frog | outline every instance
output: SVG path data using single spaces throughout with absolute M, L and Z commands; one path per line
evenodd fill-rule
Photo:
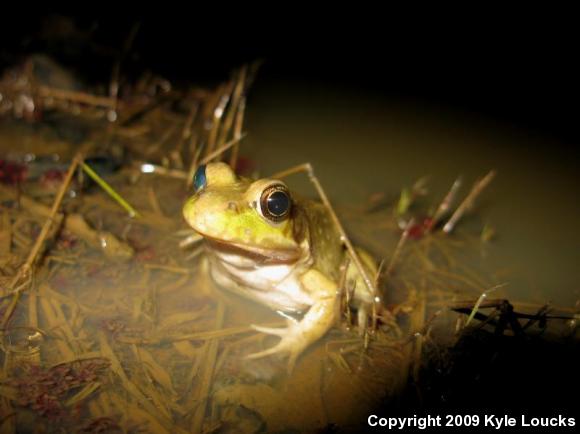
M 363 277 L 352 261 L 345 261 L 348 255 L 338 229 L 326 206 L 318 201 L 301 197 L 291 192 L 283 180 L 264 178 L 255 180 L 238 176 L 227 163 L 215 162 L 198 167 L 193 178 L 193 195 L 187 199 L 183 207 L 183 216 L 188 225 L 204 239 L 211 279 L 220 288 L 231 291 L 267 307 L 286 317 L 287 327 L 278 328 L 250 325 L 254 330 L 281 338 L 277 344 L 267 349 L 247 356 L 250 360 L 276 354 L 287 355 L 289 367 L 293 367 L 296 360 L 307 348 L 320 339 L 337 324 L 340 317 L 341 285 L 354 290 L 350 300 L 353 309 L 358 309 L 358 330 L 366 328 L 368 310 L 376 298 L 366 285 Z M 366 251 L 357 248 L 357 253 L 369 276 L 374 276 L 377 270 L 374 260 Z

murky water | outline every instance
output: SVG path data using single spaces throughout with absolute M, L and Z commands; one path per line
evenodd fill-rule
M 142 176 L 136 180 L 128 167 L 108 180 L 144 217 L 133 221 L 100 190 L 94 189 L 64 203 L 100 233 L 108 231 L 135 250 L 133 259 L 125 261 L 68 228 L 52 249 L 16 310 L 15 323 L 27 329 L 13 329 L 15 342 L 25 330 L 44 336 L 29 352 L 5 355 L 2 396 L 8 423 L 15 422 L 18 430 L 40 431 L 49 424 L 67 423 L 70 428 L 96 432 L 108 423 L 108 432 L 279 432 L 290 429 L 308 432 L 334 424 L 344 428 L 361 421 L 379 400 L 395 394 L 406 381 L 414 356 L 407 336 L 421 329 L 429 313 L 452 300 L 473 299 L 492 286 L 507 283 L 497 294 L 516 301 L 542 304 L 547 301 L 571 308 L 579 297 L 575 274 L 580 236 L 575 227 L 579 207 L 570 192 L 575 181 L 574 162 L 541 149 L 550 148 L 551 141 L 466 115 L 383 101 L 345 93 L 257 84 L 249 100 L 245 128 L 249 133 L 241 152 L 263 176 L 309 160 L 356 243 L 389 262 L 401 233 L 392 211 L 402 189 L 427 174 L 429 192 L 414 208 L 419 216 L 438 204 L 458 174 L 464 176 L 463 198 L 474 181 L 491 169 L 497 169 L 497 178 L 450 237 L 439 233 L 408 242 L 384 288 L 385 299 L 402 319 L 400 340 L 378 334 L 367 347 L 356 331 L 343 324 L 306 352 L 290 376 L 284 360 L 270 358 L 250 362 L 243 357 L 276 341 L 251 331 L 248 324 L 280 322 L 280 318 L 264 307 L 215 289 L 202 271 L 203 253 L 187 260 L 188 251 L 179 250 L 177 232 L 185 228 L 180 209 L 188 194 L 183 181 L 160 176 Z M 2 153 L 57 152 L 67 160 L 73 153 L 61 138 L 22 124 L 1 132 Z M 20 233 L 8 253 L 27 253 L 44 220 L 21 203 L 25 212 L 13 205 L 14 197 L 4 191 L 7 206 L 3 210 Z M 303 175 L 295 175 L 287 180 L 290 188 L 315 197 L 314 191 Z M 20 191 L 49 207 L 52 196 L 25 184 Z M 375 212 L 367 212 L 369 195 L 382 192 L 385 206 Z M 478 239 L 485 224 L 494 228 L 497 236 L 485 244 Z M 37 392 L 52 383 L 69 387 L 54 395 Z M 24 356 L 42 369 L 19 372 Z M 3 277 L 18 268 L 7 259 L 3 263 Z M 543 144 L 524 154 L 522 143 L 539 141 Z M 18 404 L 16 414 L 7 404 L 8 400 Z M 168 127 L 162 122 L 156 127 L 164 132 Z
M 551 138 L 468 114 L 420 104 L 403 103 L 335 90 L 305 89 L 297 84 L 261 86 L 258 82 L 254 91 L 248 116 L 247 146 L 265 174 L 309 160 L 333 199 L 340 202 L 360 203 L 366 200 L 371 192 L 384 192 L 395 201 L 401 189 L 426 174 L 429 178 L 430 200 L 433 205 L 443 197 L 456 177 L 462 175 L 464 182 L 462 193 L 466 194 L 474 181 L 491 169 L 497 169 L 497 176 L 476 206 L 476 211 L 461 224 L 459 230 L 475 234 L 487 223 L 496 229 L 497 237 L 474 262 L 491 274 L 497 274 L 497 281 L 509 283 L 502 292 L 507 298 L 540 302 L 549 301 L 571 307 L 580 297 L 577 274 L 579 260 L 580 232 L 576 228 L 580 207 L 572 192 L 578 181 L 576 156 Z M 294 178 L 295 185 L 307 191 L 307 182 Z

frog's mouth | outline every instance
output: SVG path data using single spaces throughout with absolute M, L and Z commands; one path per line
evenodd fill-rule
M 260 263 L 292 263 L 297 261 L 301 255 L 300 249 L 266 249 L 251 245 L 221 240 L 203 235 L 209 247 L 216 252 L 232 255 L 242 256 Z

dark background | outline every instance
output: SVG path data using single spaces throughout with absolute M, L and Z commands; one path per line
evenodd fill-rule
M 15 63 L 22 54 L 33 52 L 48 52 L 67 66 L 77 68 L 95 82 L 108 82 L 112 66 L 133 25 L 140 24 L 136 39 L 122 66 L 123 74 L 137 76 L 145 67 L 172 80 L 203 83 L 218 82 L 227 76 L 231 68 L 255 59 L 265 60 L 256 85 L 272 82 L 303 83 L 308 86 L 337 88 L 388 99 L 424 103 L 476 113 L 540 134 L 545 134 L 560 139 L 564 148 L 575 150 L 580 134 L 577 127 L 580 69 L 577 64 L 578 31 L 571 21 L 573 12 L 540 10 L 530 17 L 526 11 L 484 10 L 468 11 L 460 17 L 441 11 L 426 11 L 407 13 L 359 8 L 354 10 L 318 9 L 291 10 L 288 6 L 253 11 L 233 10 L 224 4 L 221 9 L 207 10 L 197 6 L 190 9 L 162 8 L 156 13 L 102 7 L 94 14 L 13 14 L 0 25 L 0 67 Z

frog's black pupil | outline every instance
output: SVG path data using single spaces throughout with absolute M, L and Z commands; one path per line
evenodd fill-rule
M 204 165 L 200 165 L 202 166 L 199 166 L 195 173 L 194 178 L 194 189 L 196 192 L 200 190 L 205 187 L 206 183 L 206 166 Z
M 267 202 L 267 208 L 269 213 L 274 216 L 279 217 L 285 215 L 288 211 L 290 207 L 290 198 L 285 192 L 281 191 L 275 191 L 268 197 Z

